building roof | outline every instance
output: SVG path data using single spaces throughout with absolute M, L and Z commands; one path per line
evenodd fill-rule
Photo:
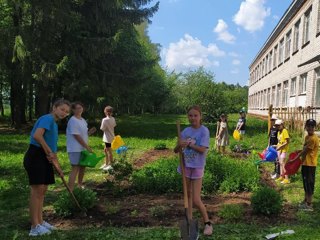
M 282 17 L 276 26 L 273 30 L 264 44 L 250 65 L 249 68 L 254 64 L 256 60 L 261 58 L 261 56 L 265 54 L 265 53 L 282 31 L 297 13 L 304 3 L 308 2 L 304 0 L 293 0 L 291 4 Z

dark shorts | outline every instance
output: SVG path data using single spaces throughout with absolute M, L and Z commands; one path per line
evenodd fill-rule
M 315 177 L 316 167 L 312 166 L 305 166 L 303 165 L 301 169 L 303 183 L 304 191 L 309 195 L 313 195 L 314 191 L 315 181 Z
M 111 148 L 111 143 L 106 143 L 105 141 L 105 147 L 107 148 Z
M 53 167 L 51 163 L 49 162 L 43 149 L 34 145 L 30 144 L 28 149 L 24 157 L 24 167 L 27 172 L 29 180 L 29 185 L 40 185 L 45 184 L 43 185 L 53 184 L 55 183 Z

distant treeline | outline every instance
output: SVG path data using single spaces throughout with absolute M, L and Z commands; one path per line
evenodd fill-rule
M 0 115 L 4 114 L 3 105 L 5 101 L 10 103 L 12 125 L 18 128 L 24 123 L 49 111 L 51 103 L 58 98 L 65 98 L 71 101 L 80 100 L 86 105 L 90 118 L 100 117 L 103 107 L 107 104 L 112 105 L 118 113 L 138 114 L 147 112 L 154 113 L 184 113 L 187 105 L 198 104 L 202 106 L 204 111 L 210 114 L 218 114 L 222 112 L 234 112 L 247 105 L 247 87 L 215 82 L 214 74 L 206 71 L 202 68 L 182 74 L 166 72 L 159 64 L 160 56 L 160 46 L 151 42 L 148 36 L 147 29 L 150 19 L 157 11 L 159 6 L 158 2 L 151 6 L 151 0 L 81 0 L 77 1 L 71 0 L 23 0 L 19 1 L 1 0 L 0 8 Z

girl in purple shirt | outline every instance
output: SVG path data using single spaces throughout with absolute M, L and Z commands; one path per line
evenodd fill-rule
M 184 129 L 181 134 L 181 139 L 178 140 L 178 143 L 174 150 L 177 154 L 181 148 L 184 155 L 184 161 L 187 184 L 188 194 L 188 198 L 193 200 L 191 204 L 189 201 L 189 206 L 194 206 L 199 209 L 204 221 L 205 225 L 204 231 L 204 235 L 212 235 L 212 225 L 209 219 L 206 208 L 201 199 L 202 180 L 203 178 L 207 152 L 209 147 L 209 131 L 206 127 L 201 124 L 201 120 L 202 116 L 200 106 L 193 106 L 188 109 L 187 116 L 191 126 Z M 192 208 L 188 208 L 190 209 L 189 216 L 192 217 Z M 181 172 L 180 166 L 177 171 Z M 193 194 L 191 199 L 190 194 Z

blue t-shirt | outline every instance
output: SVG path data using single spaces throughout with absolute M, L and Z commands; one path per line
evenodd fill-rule
M 198 146 L 202 146 L 208 148 L 209 148 L 209 141 L 210 137 L 208 128 L 202 125 L 198 128 L 197 129 L 190 127 L 185 128 L 181 133 L 181 137 L 183 140 L 187 140 L 194 144 Z M 195 168 L 204 168 L 206 162 L 206 158 L 207 152 L 201 153 L 196 151 L 191 148 L 188 147 L 183 150 L 184 155 L 185 165 L 186 167 Z
M 30 143 L 31 144 L 40 147 L 42 146 L 33 138 L 34 132 L 35 134 L 36 129 L 40 128 L 44 128 L 45 130 L 44 134 L 43 136 L 45 141 L 52 151 L 53 152 L 57 152 L 58 132 L 58 127 L 56 123 L 52 114 L 48 114 L 41 116 L 36 122 L 31 132 Z

